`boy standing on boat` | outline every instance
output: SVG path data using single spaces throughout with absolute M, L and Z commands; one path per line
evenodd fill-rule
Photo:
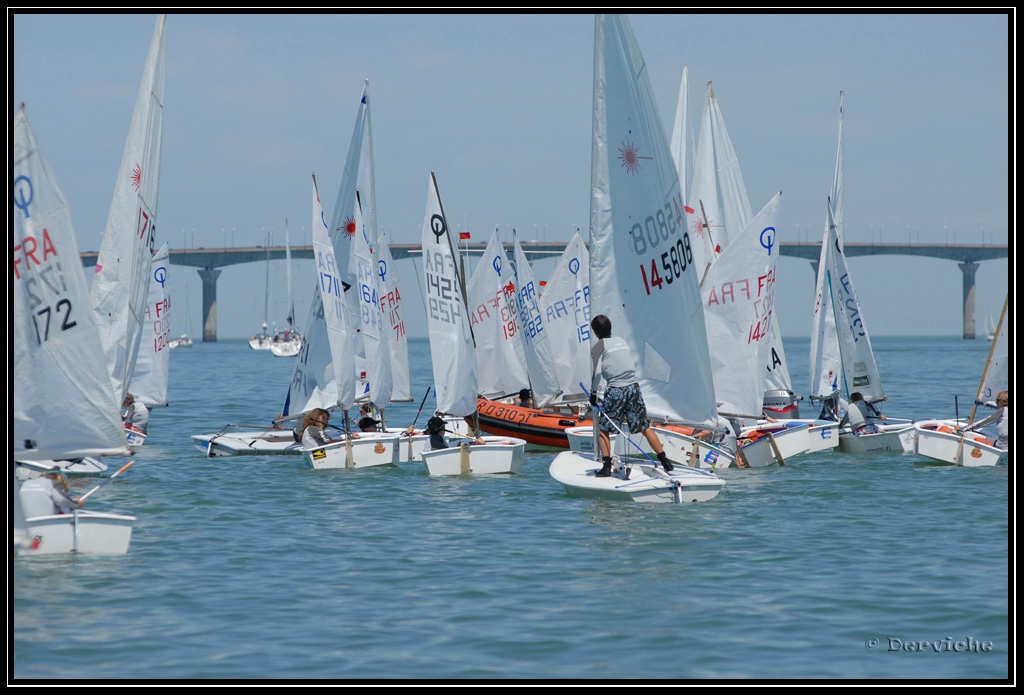
M 600 419 L 599 430 L 599 440 L 602 456 L 602 467 L 595 477 L 611 477 L 610 433 L 617 423 L 626 423 L 631 434 L 642 433 L 652 448 L 665 471 L 671 471 L 673 466 L 665 454 L 660 440 L 650 425 L 646 408 L 636 376 L 635 363 L 627 343 L 620 337 L 611 337 L 612 326 L 610 319 L 603 314 L 595 317 L 591 322 L 591 327 L 598 339 L 592 350 L 593 375 L 590 402 L 593 407 L 597 405 L 596 390 L 602 379 L 608 384 L 602 408 L 606 417 Z

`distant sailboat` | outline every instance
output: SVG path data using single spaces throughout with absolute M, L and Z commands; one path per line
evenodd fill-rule
M 282 332 L 276 332 L 270 344 L 270 350 L 275 356 L 290 357 L 297 355 L 302 345 L 301 335 L 296 331 L 294 318 L 295 310 L 292 289 L 291 260 L 290 243 L 287 220 L 285 219 L 285 238 L 286 260 L 288 313 L 286 319 L 287 328 Z
M 193 331 L 192 326 L 190 309 L 189 305 L 187 284 L 185 290 L 185 302 L 188 330 L 178 338 L 170 341 L 169 348 L 187 348 L 193 346 L 193 340 L 191 336 Z
M 250 347 L 254 350 L 270 350 L 271 337 L 267 332 L 268 326 L 267 322 L 268 316 L 269 290 L 269 274 L 270 262 L 269 235 L 265 238 L 266 248 L 265 291 L 264 310 L 263 320 L 260 333 L 252 336 L 249 340 Z

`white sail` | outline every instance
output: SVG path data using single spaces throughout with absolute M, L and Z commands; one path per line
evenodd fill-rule
M 880 377 L 874 357 L 864 317 L 843 252 L 840 246 L 831 208 L 829 204 L 827 242 L 830 246 L 827 261 L 825 286 L 828 290 L 835 316 L 847 395 L 859 391 L 866 401 L 873 403 L 886 400 Z
M 397 267 L 391 255 L 386 236 L 382 234 L 372 249 L 373 264 L 380 279 L 379 291 L 380 305 L 384 315 L 384 331 L 391 358 L 392 390 L 391 401 L 411 401 L 408 349 L 406 331 L 404 321 L 404 310 Z
M 776 221 L 781 193 L 777 193 L 710 267 L 702 291 L 715 393 L 721 412 L 758 418 L 762 410 L 766 379 L 766 374 L 762 368 L 769 348 L 769 328 L 774 319 L 773 311 L 777 260 L 780 254 L 776 239 Z
M 421 240 L 422 241 L 427 319 L 438 412 L 463 417 L 475 413 L 477 404 L 477 367 L 473 337 L 466 308 L 466 298 L 459 276 L 449 227 L 444 214 L 433 172 L 431 172 Z
M 833 247 L 828 243 L 830 222 L 827 215 L 823 240 L 817 270 L 814 311 L 812 320 L 810 350 L 810 396 L 812 400 L 826 401 L 841 392 L 842 359 L 839 350 L 839 341 L 831 298 L 831 289 L 826 286 L 827 270 L 829 266 L 829 256 Z M 832 204 L 832 219 L 840 248 L 843 242 L 842 224 L 843 208 L 843 91 L 840 96 L 839 134 L 836 161 L 830 200 Z
M 692 178 L 694 151 L 694 144 L 688 116 L 688 66 L 684 64 L 678 98 L 673 130 L 670 143 L 671 152 L 677 169 L 684 207 L 688 202 L 688 185 Z
M 9 285 L 13 314 L 14 395 L 13 404 L 13 450 L 16 458 L 47 459 L 128 454 L 118 401 L 114 393 L 93 315 L 69 208 L 29 124 L 22 105 L 14 118 L 12 160 L 12 247 Z
M 287 290 L 288 305 L 287 308 L 288 312 L 286 320 L 289 336 L 295 331 L 295 308 L 293 294 L 290 243 L 288 225 L 287 219 L 285 219 L 285 240 L 286 256 Z
M 122 398 L 128 391 L 140 346 L 148 286 L 147 280 L 155 235 L 161 147 L 164 76 L 164 15 L 159 16 L 153 36 L 118 176 L 92 283 L 91 300 L 114 391 Z
M 836 231 L 841 248 L 844 242 L 844 135 L 844 93 L 841 89 L 840 98 L 837 151 L 832 188 L 830 198 Z
M 544 316 L 539 304 L 539 288 L 532 268 L 518 240 L 514 234 L 514 256 L 515 306 L 518 322 L 519 331 L 534 403 L 536 407 L 544 407 L 560 395 L 561 391 L 555 374 L 549 337 Z
M 316 186 L 315 176 L 313 180 L 312 235 L 317 285 L 313 295 L 302 346 L 297 356 L 296 364 L 283 411 L 285 416 L 308 411 L 314 408 L 329 408 L 336 405 L 346 410 L 354 403 L 355 373 L 346 295 L 341 282 L 340 273 Z
M 740 169 L 738 159 L 725 125 L 724 119 L 711 83 L 708 81 L 701 125 L 697 143 L 690 194 L 686 202 L 693 213 L 688 213 L 688 222 L 693 238 L 694 256 L 702 275 L 706 269 L 728 245 L 732 236 L 740 233 L 753 216 Z
M 362 218 L 370 239 L 377 239 L 375 188 L 372 146 L 372 131 L 370 118 L 369 81 L 365 79 L 360 101 L 360 105 L 352 135 L 330 225 L 330 232 L 341 274 L 343 286 L 346 290 L 357 285 L 357 267 L 352 257 L 351 244 L 356 235 L 355 214 L 356 190 L 361 192 Z M 349 301 L 350 325 L 359 326 L 359 308 L 357 302 Z M 354 347 L 361 356 L 364 348 L 360 341 L 355 341 Z
M 618 15 L 601 15 L 596 22 L 592 170 L 590 271 L 591 313 L 609 316 L 614 333 L 627 341 L 636 359 L 638 376 L 648 411 L 654 418 L 712 424 L 717 416 L 698 275 L 684 218 L 679 182 L 644 62 L 627 19 Z
M 515 289 L 513 273 L 496 230 L 492 236 L 468 285 L 467 298 L 471 326 L 475 341 L 479 392 L 485 397 L 490 398 L 516 393 L 530 385 L 522 342 L 518 334 L 520 328 L 515 307 Z
M 563 400 L 586 400 L 579 384 L 590 384 L 590 312 L 589 253 L 577 229 L 554 268 L 539 300 L 543 312 L 553 368 L 560 388 L 563 392 Z
M 753 216 L 736 153 L 726 128 L 723 115 L 711 83 L 708 82 L 700 132 L 697 144 L 691 188 L 686 207 L 689 226 L 693 236 L 701 240 L 693 245 L 696 263 L 702 270 L 702 276 L 731 242 L 732 238 L 742 232 Z M 793 391 L 782 340 L 779 320 L 776 315 L 769 329 L 769 347 L 765 352 L 764 366 L 767 371 L 766 388 L 773 390 Z
M 1008 352 L 1008 326 L 1007 315 L 1008 297 L 1007 297 L 995 331 L 995 335 L 990 350 L 990 356 L 979 387 L 977 398 L 986 401 L 994 401 L 999 391 L 1008 390 L 1008 369 L 1009 365 Z
M 367 228 L 362 219 L 359 191 L 355 208 L 356 232 L 352 241 L 352 260 L 357 270 L 354 301 L 359 305 L 359 320 L 357 332 L 363 344 L 363 365 L 366 373 L 358 375 L 367 385 L 371 402 L 380 409 L 390 404 L 392 389 L 392 380 L 390 348 L 386 340 L 382 340 L 385 318 L 381 308 L 379 283 L 380 279 L 375 271 Z
M 171 317 L 171 297 L 167 286 L 169 261 L 169 243 L 165 242 L 152 258 L 148 298 L 145 310 L 145 319 L 143 335 L 132 381 L 131 389 L 136 401 L 141 401 L 150 407 L 167 405 Z

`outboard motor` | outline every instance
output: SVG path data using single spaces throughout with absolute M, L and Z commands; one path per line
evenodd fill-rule
M 774 389 L 772 390 L 767 390 L 764 395 L 763 408 L 766 414 L 778 420 L 795 419 L 800 419 L 798 402 L 804 398 L 795 394 L 791 391 L 783 389 Z

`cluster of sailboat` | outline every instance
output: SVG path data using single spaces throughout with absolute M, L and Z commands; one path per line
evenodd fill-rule
M 842 409 L 876 408 L 886 400 L 861 309 L 843 251 L 843 96 L 840 92 L 839 142 L 818 271 L 811 350 L 811 402 L 818 416 L 800 419 L 773 302 L 777 270 L 779 192 L 754 215 L 715 94 L 708 83 L 699 139 L 693 148 L 686 116 L 686 67 L 672 137 L 666 137 L 638 43 L 624 15 L 600 15 L 596 19 L 590 240 L 575 232 L 546 283 L 537 280 L 518 238 L 513 235 L 511 262 L 496 230 L 467 283 L 465 261 L 444 211 L 436 177 L 430 173 L 419 249 L 434 379 L 428 430 L 416 431 L 429 391 L 411 425 L 387 423 L 391 403 L 412 402 L 402 289 L 386 236 L 377 230 L 369 83 L 365 84 L 330 224 L 313 175 L 310 181 L 315 291 L 279 412 L 267 425 L 228 424 L 215 433 L 193 435 L 194 446 L 206 456 L 295 455 L 310 469 L 355 468 L 416 462 L 431 475 L 522 473 L 525 450 L 554 451 L 549 473 L 570 495 L 651 502 L 698 502 L 713 499 L 726 484 L 721 468 L 782 465 L 795 456 L 823 450 L 912 452 L 958 465 L 996 465 L 1007 457 L 992 441 L 959 421 L 878 421 L 866 430 L 848 424 Z M 59 259 L 78 259 L 66 206 L 21 111 L 15 121 L 15 240 L 24 249 L 17 292 L 15 446 L 17 458 L 59 459 L 127 454 L 114 393 L 126 393 L 139 347 L 140 308 L 104 289 L 102 311 L 70 315 L 86 297 L 77 264 Z M 601 409 L 589 407 L 591 318 L 600 314 L 608 316 L 636 359 L 637 376 L 653 426 L 673 467 L 660 465 L 646 440 L 611 422 L 616 473 L 598 477 L 597 420 Z M 156 190 L 146 188 L 159 157 L 163 22 L 160 18 L 137 114 L 156 141 L 124 155 L 130 165 L 145 154 L 141 180 L 114 203 L 145 233 L 155 216 Z M 77 364 L 112 364 L 110 380 L 90 374 L 91 407 L 73 414 L 63 403 L 32 403 L 25 395 L 59 389 L 39 387 L 55 373 L 42 360 L 73 360 L 65 347 L 54 353 L 56 331 L 73 331 Z M 54 542 L 42 519 L 26 519 L 21 548 L 82 549 L 82 525 L 96 516 L 77 510 L 54 523 L 75 531 Z M 1006 387 L 1006 320 L 1001 317 L 978 395 L 979 402 Z M 132 278 L 149 268 L 148 234 L 131 236 Z M 46 287 L 54 314 L 47 334 L 27 286 Z M 112 327 L 119 312 L 128 336 L 116 345 L 102 345 L 97 325 Z M 301 435 L 310 423 L 325 429 L 333 441 L 310 442 Z M 321 410 L 340 415 L 340 428 L 309 420 Z M 37 257 L 57 268 L 60 286 L 46 279 Z M 103 546 L 105 552 L 125 552 L 126 537 Z M 131 517 L 117 517 L 121 536 L 130 535 Z M 350 421 L 349 409 L 360 408 L 359 428 Z M 50 254 L 29 253 L 29 244 L 52 249 Z M 102 251 L 97 283 L 107 270 Z
M 12 152 L 14 353 L 13 478 L 15 508 L 13 544 L 18 553 L 61 553 L 71 551 L 110 554 L 127 553 L 134 516 L 80 509 L 82 501 L 100 486 L 74 501 L 69 494 L 66 476 L 102 474 L 107 468 L 104 457 L 127 457 L 146 440 L 146 427 L 122 419 L 122 404 L 141 410 L 166 405 L 171 301 L 167 284 L 168 246 L 155 247 L 163 104 L 165 16 L 157 20 L 91 286 L 86 283 L 68 205 L 30 125 L 23 104 L 15 115 Z M 109 481 L 132 466 L 130 461 L 104 480 Z M 24 501 L 21 492 L 22 480 L 27 482 Z M 62 509 L 58 498 L 73 506 Z

